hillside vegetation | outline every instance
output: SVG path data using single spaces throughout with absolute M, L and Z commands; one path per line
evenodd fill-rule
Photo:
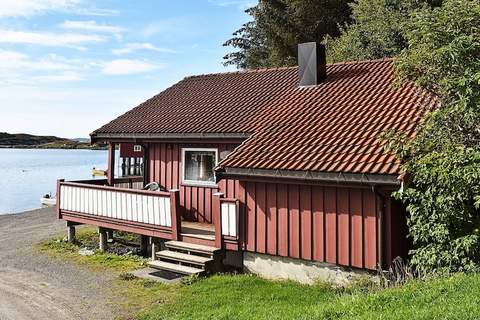
M 54 149 L 97 149 L 103 147 L 95 145 L 91 146 L 88 139 L 78 139 L 72 140 L 64 138 L 53 136 L 39 136 L 28 134 L 21 133 L 19 134 L 11 134 L 4 132 L 0 132 L 0 148 L 31 148 Z

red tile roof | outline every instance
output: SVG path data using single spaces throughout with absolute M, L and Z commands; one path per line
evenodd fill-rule
M 398 129 L 412 136 L 425 111 L 436 101 L 410 83 L 400 86 L 395 86 L 393 60 L 381 60 L 333 64 L 327 66 L 327 79 L 318 86 L 308 87 L 298 87 L 297 67 L 206 75 L 187 78 L 93 133 L 99 135 L 111 133 L 117 134 L 208 133 L 253 133 L 219 165 L 222 168 L 289 170 L 298 171 L 384 174 L 399 174 L 399 161 L 392 155 L 385 153 L 379 135 L 387 129 Z

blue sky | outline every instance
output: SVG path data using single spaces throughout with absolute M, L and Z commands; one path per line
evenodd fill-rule
M 255 4 L 255 0 L 187 0 L 183 1 L 151 0 L 1 0 L 0 11 L 0 132 L 44 134 L 66 137 L 86 137 L 90 132 L 188 75 L 228 71 L 233 69 L 222 66 L 222 56 L 231 49 L 222 47 L 222 43 L 249 17 L 243 11 L 248 7 Z

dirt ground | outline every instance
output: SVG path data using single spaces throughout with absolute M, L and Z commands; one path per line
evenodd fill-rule
M 0 320 L 47 319 L 51 320 L 62 319 L 113 319 L 114 315 L 108 304 L 108 293 L 106 293 L 111 278 L 110 274 L 93 272 L 69 263 L 52 259 L 32 250 L 35 244 L 60 232 L 66 231 L 65 222 L 55 219 L 53 208 L 46 208 L 13 215 L 0 215 Z

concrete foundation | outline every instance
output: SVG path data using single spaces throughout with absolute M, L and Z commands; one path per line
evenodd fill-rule
M 150 238 L 151 248 L 151 258 L 152 260 L 156 260 L 156 253 L 160 251 L 165 249 L 165 243 L 164 245 L 165 240 L 164 239 L 152 238 L 154 237 Z
M 107 242 L 108 238 L 107 234 L 107 230 L 103 228 L 99 228 L 98 230 L 99 236 L 99 250 L 103 252 L 106 251 L 107 247 Z
M 335 285 L 346 285 L 356 279 L 371 275 L 366 271 L 352 270 L 329 264 L 302 260 L 276 256 L 271 256 L 263 254 L 244 252 L 243 257 L 244 270 L 258 275 L 265 278 L 275 280 L 292 280 L 307 284 L 312 284 L 318 281 L 322 281 L 331 283 Z
M 75 227 L 70 225 L 71 226 L 67 226 L 67 238 L 68 242 L 73 243 L 75 242 L 76 236 L 76 231 Z

